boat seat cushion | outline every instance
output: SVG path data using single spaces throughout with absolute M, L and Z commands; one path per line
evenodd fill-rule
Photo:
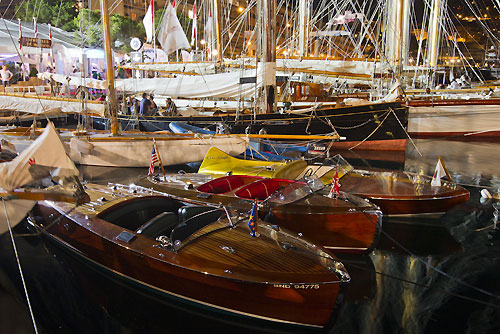
M 161 235 L 169 236 L 174 228 L 178 223 L 178 218 L 176 214 L 172 212 L 163 212 L 149 220 L 136 230 L 136 234 L 137 233 L 150 238 L 155 238 Z
M 173 229 L 170 239 L 174 244 L 177 240 L 182 242 L 194 233 L 202 228 L 207 225 L 217 220 L 225 213 L 224 210 L 215 208 L 207 207 L 202 207 L 210 210 L 198 211 L 198 214 L 195 214 L 196 210 L 196 206 L 194 207 L 187 207 L 187 213 L 184 213 L 186 217 L 190 215 L 191 211 L 194 214 Z M 192 211 L 188 210 L 192 208 Z
M 220 218 L 222 210 L 213 208 L 209 206 L 193 205 L 194 206 L 184 206 L 179 208 L 178 213 L 179 219 L 181 223 L 185 222 L 195 216 L 199 215 L 203 213 L 203 215 L 206 219 L 214 221 Z

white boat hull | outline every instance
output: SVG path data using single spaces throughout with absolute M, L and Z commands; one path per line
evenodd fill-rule
M 116 167 L 148 167 L 150 163 L 151 159 L 153 143 L 152 139 L 124 139 L 104 138 L 107 140 L 79 139 L 88 143 L 90 148 L 87 152 L 83 152 L 75 147 L 75 145 L 71 145 L 70 156 L 75 163 L 85 165 Z M 248 142 L 245 138 L 228 136 L 222 136 L 220 137 L 184 138 L 176 138 L 156 139 L 157 148 L 159 152 L 163 165 L 174 165 L 203 160 L 210 147 L 215 147 L 235 155 L 241 154 L 246 149 Z
M 409 107 L 409 123 L 408 127 L 410 135 L 413 135 L 422 137 L 426 136 L 445 137 L 468 137 L 472 136 L 479 137 L 500 137 L 500 105 L 454 105 L 452 106 L 414 107 Z

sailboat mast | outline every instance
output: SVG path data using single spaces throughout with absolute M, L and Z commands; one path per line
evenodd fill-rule
M 299 55 L 301 58 L 307 56 L 308 52 L 309 28 L 311 11 L 310 10 L 311 4 L 311 0 L 300 0 L 299 3 L 299 48 L 298 46 L 299 51 Z
M 222 41 L 221 24 L 220 2 L 220 0 L 214 0 L 214 14 L 215 20 L 216 36 L 217 58 L 220 67 L 222 65 L 223 59 Z
M 109 20 L 109 11 L 108 0 L 101 0 L 101 7 L 102 19 L 103 31 L 104 45 L 106 60 L 107 89 L 110 105 L 110 109 L 111 131 L 114 136 L 118 135 L 117 110 L 117 101 L 114 82 L 114 61 L 112 56 L 111 41 L 110 29 Z
M 258 27 L 260 43 L 260 59 L 262 75 L 262 87 L 263 91 L 260 95 L 263 99 L 262 112 L 273 112 L 276 98 L 276 15 L 276 0 L 258 0 L 259 10 L 258 15 L 259 19 L 258 20 L 259 27 Z
M 431 78 L 429 78 L 429 83 L 431 86 L 434 82 L 435 73 L 437 66 L 439 50 L 439 22 L 441 15 L 443 6 L 440 0 L 434 0 L 432 4 L 431 19 L 429 26 L 429 47 L 427 51 L 427 59 L 428 65 L 433 73 Z

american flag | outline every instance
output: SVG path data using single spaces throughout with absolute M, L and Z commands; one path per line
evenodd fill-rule
M 153 144 L 151 159 L 149 167 L 148 175 L 150 176 L 154 174 L 155 164 L 160 161 L 159 155 L 158 154 L 156 150 L 156 145 Z

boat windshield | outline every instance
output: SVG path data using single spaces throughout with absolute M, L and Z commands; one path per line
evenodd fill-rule
M 291 203 L 295 202 L 323 189 L 325 186 L 317 176 L 311 176 L 292 183 L 288 186 L 275 192 L 268 197 L 265 201 L 278 205 L 282 205 Z

